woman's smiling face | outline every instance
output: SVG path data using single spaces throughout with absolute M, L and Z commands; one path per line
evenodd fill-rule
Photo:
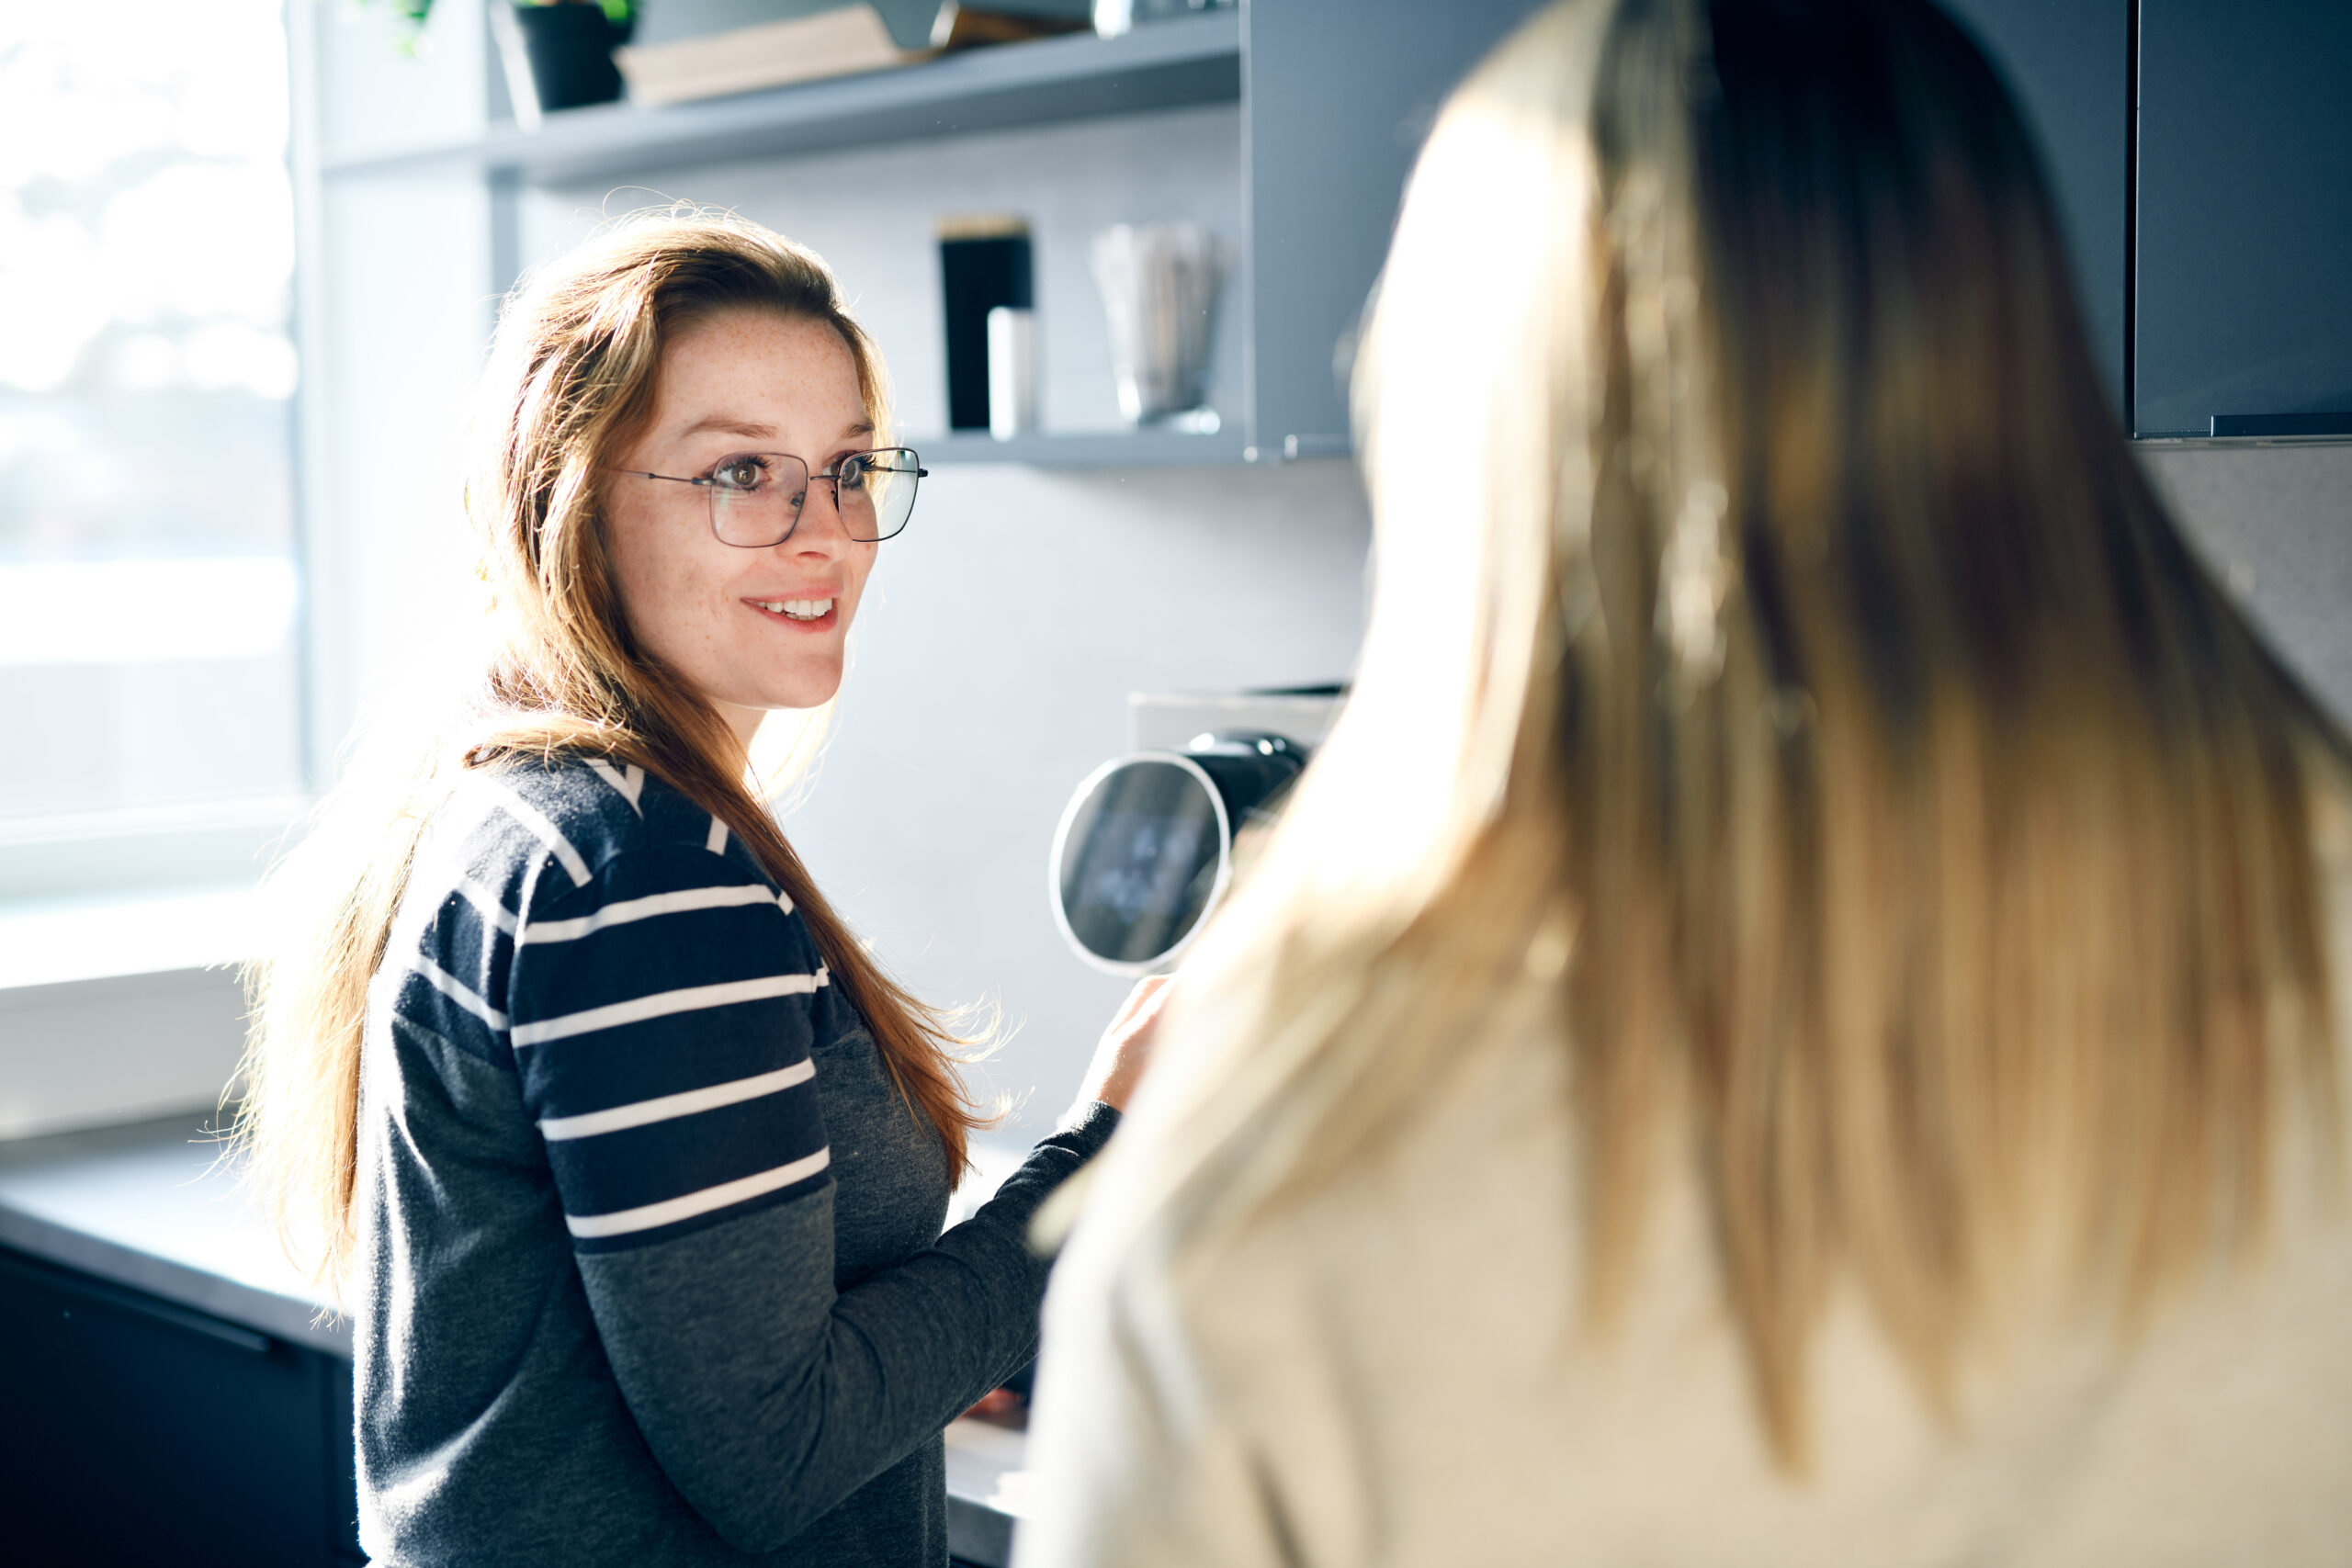
M 606 542 L 624 613 L 639 645 L 664 661 L 718 710 L 745 744 L 769 710 L 814 708 L 833 697 L 842 679 L 845 638 L 878 546 L 848 537 L 831 482 L 809 483 L 797 526 L 784 542 L 761 549 L 732 546 L 716 536 L 707 488 L 644 478 L 649 473 L 702 479 L 740 455 L 778 453 L 800 457 L 813 475 L 831 471 L 842 455 L 870 449 L 876 437 L 848 344 L 827 323 L 758 310 L 724 312 L 676 333 L 667 344 L 657 378 L 654 410 L 645 431 L 605 479 Z M 808 619 L 770 607 L 787 604 L 803 614 L 812 605 L 830 606 Z

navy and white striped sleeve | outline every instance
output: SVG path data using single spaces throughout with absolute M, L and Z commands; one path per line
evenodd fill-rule
M 811 1056 L 818 997 L 830 979 L 804 927 L 770 887 L 720 854 L 673 843 L 623 851 L 581 885 L 556 892 L 517 922 L 509 991 L 509 1036 L 525 1103 L 541 1131 L 575 1250 L 609 1251 L 647 1246 L 816 1191 L 828 1182 L 829 1155 Z

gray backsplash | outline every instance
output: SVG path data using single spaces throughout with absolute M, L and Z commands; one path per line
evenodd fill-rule
M 2352 724 L 2352 444 L 2260 446 L 2192 443 L 2141 443 L 2136 449 L 2181 522 L 2282 659 L 2346 724 Z

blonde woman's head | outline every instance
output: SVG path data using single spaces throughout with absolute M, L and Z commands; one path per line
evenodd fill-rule
M 1776 1452 L 1802 1462 L 1804 1348 L 1832 1284 L 1856 1282 L 1935 1402 L 2045 1223 L 2075 1283 L 2125 1311 L 2260 1228 L 2282 1092 L 2333 1114 L 2335 1058 L 2305 788 L 2344 745 L 2216 589 L 2133 466 L 2089 360 L 2049 197 L 2015 107 L 1973 43 L 1925 0 L 1562 0 L 1502 46 L 1445 107 L 1413 176 L 1359 361 L 1359 438 L 1377 515 L 1374 605 L 1351 705 L 1302 785 L 1255 878 L 1188 964 L 1169 1073 L 1136 1117 L 1127 1224 L 1179 1247 L 1353 1169 L 1455 1070 L 1542 1008 L 1570 1066 L 1593 1322 L 1620 1304 L 1658 1157 L 1690 1160 L 1714 1212 L 1722 1281 Z

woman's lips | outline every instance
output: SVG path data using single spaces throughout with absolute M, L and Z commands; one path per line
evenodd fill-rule
M 782 624 L 797 630 L 820 631 L 831 629 L 839 623 L 839 596 L 827 595 L 771 599 L 748 599 L 741 601 L 770 621 Z

